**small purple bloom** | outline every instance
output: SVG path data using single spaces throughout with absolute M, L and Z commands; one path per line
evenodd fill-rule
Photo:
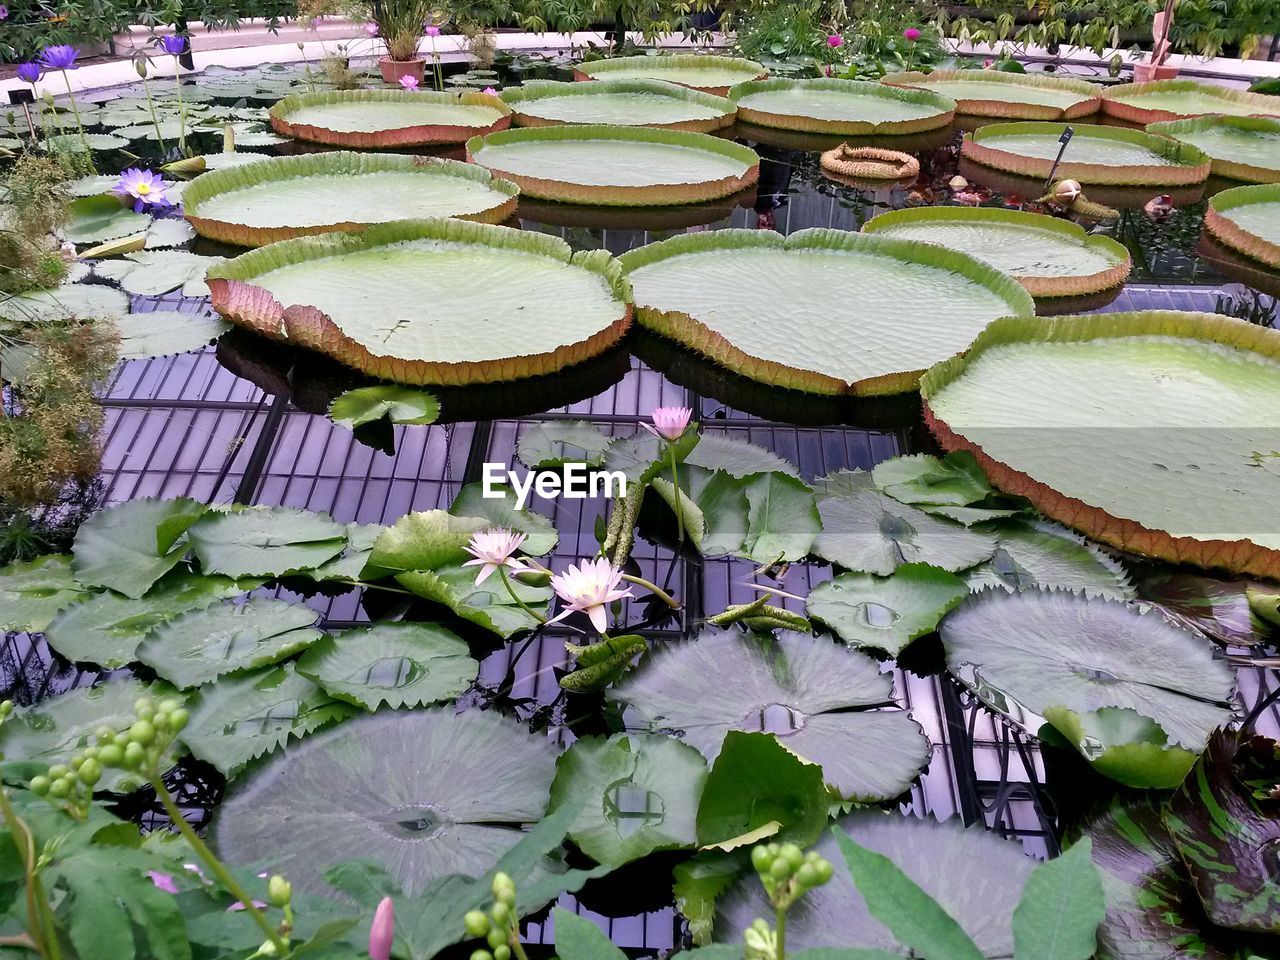
M 922 34 L 918 28 L 910 27 L 903 31 L 904 38 L 913 43 L 919 40 Z
M 440 28 L 435 25 L 427 25 L 425 28 L 425 34 L 430 37 L 436 37 L 440 35 Z
M 183 35 L 173 34 L 158 38 L 158 43 L 164 52 L 172 56 L 178 56 L 184 53 L 188 43 Z
M 18 65 L 17 70 L 17 75 L 20 80 L 33 85 L 39 80 L 42 74 L 41 66 L 35 62 L 27 62 Z
M 412 75 L 404 75 L 399 80 L 400 85 L 407 91 L 415 91 L 418 89 L 419 83 L 418 79 Z
M 827 43 L 829 47 L 837 48 L 843 45 L 844 41 L 843 37 L 837 34 L 832 34 L 827 37 Z
M 76 47 L 69 45 L 55 45 L 46 47 L 43 51 L 39 62 L 41 66 L 48 70 L 63 71 L 71 70 L 76 68 L 76 62 L 79 52 Z
M 8 20 L 10 13 L 8 6 L 0 3 L 0 21 Z
M 116 186 L 112 188 L 112 192 L 130 204 L 135 212 L 143 212 L 147 207 L 166 208 L 169 204 L 165 194 L 166 188 L 162 178 L 150 171 L 132 167 L 125 170 Z
M 379 29 L 376 23 L 365 23 L 364 29 L 367 35 L 372 38 L 377 37 L 379 33 Z

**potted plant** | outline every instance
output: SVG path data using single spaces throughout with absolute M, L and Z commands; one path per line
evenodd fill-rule
M 1155 14 L 1153 20 L 1153 48 L 1150 60 L 1134 64 L 1133 73 L 1135 82 L 1169 79 L 1178 76 L 1180 67 L 1166 63 L 1172 51 L 1169 37 L 1173 22 L 1173 14 L 1176 0 L 1166 0 L 1163 10 Z
M 387 54 L 378 60 L 383 79 L 389 84 L 399 84 L 404 77 L 412 77 L 418 84 L 424 79 L 426 59 L 418 55 L 418 47 L 434 12 L 432 4 L 423 0 L 384 0 L 373 6 L 371 19 L 377 28 L 378 35 L 386 46 Z

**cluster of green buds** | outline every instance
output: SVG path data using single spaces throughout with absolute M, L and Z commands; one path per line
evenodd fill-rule
M 468 911 L 464 917 L 464 925 L 468 936 L 486 939 L 487 948 L 479 948 L 470 955 L 470 960 L 511 960 L 513 955 L 519 960 L 528 960 L 519 939 L 519 918 L 516 908 L 516 890 L 514 882 L 506 873 L 497 872 L 492 882 L 493 905 L 487 913 L 479 909 Z
M 123 769 L 146 780 L 157 771 L 177 735 L 188 723 L 188 712 L 178 698 L 167 698 L 157 702 L 147 696 L 135 702 L 135 720 L 126 731 L 117 731 L 104 724 L 95 731 L 95 743 L 77 752 L 66 763 L 52 765 L 45 774 L 34 777 L 29 785 L 32 792 L 68 807 L 73 811 L 86 811 L 96 785 L 107 768 Z
M 804 852 L 794 843 L 771 843 L 754 847 L 751 854 L 752 863 L 760 878 L 770 901 L 776 909 L 786 909 L 811 889 L 826 884 L 833 875 L 833 865 L 815 851 Z

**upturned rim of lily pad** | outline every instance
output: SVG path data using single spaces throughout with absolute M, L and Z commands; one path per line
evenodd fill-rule
M 810 133 L 858 136 L 889 136 L 919 133 L 948 126 L 954 118 L 957 102 L 933 91 L 889 85 L 873 81 L 848 80 L 835 78 L 775 79 L 750 81 L 736 85 L 729 90 L 729 98 L 736 103 L 739 121 L 761 126 Z M 797 113 L 785 113 L 753 107 L 743 103 L 743 99 L 756 94 L 778 91 L 804 91 L 808 90 L 845 95 L 852 100 L 868 98 L 932 107 L 935 113 L 922 117 L 891 120 L 830 119 Z
M 283 136 L 334 146 L 359 149 L 422 146 L 463 143 L 471 137 L 507 128 L 511 121 L 511 109 L 496 95 L 470 91 L 458 93 L 431 91 L 418 91 L 409 96 L 405 91 L 384 89 L 302 93 L 285 96 L 270 108 L 269 117 L 274 130 Z M 453 123 L 415 124 L 369 132 L 335 130 L 315 123 L 299 123 L 289 120 L 290 116 L 304 108 L 366 102 L 389 103 L 406 106 L 425 102 L 449 105 L 486 107 L 498 112 L 498 118 L 490 124 Z
M 1143 125 L 1155 122 L 1187 119 L 1209 115 L 1205 112 L 1181 113 L 1172 110 L 1141 105 L 1141 98 L 1149 94 L 1187 92 L 1199 94 L 1218 99 L 1225 103 L 1244 104 L 1258 108 L 1250 115 L 1280 117 L 1280 96 L 1269 95 L 1186 79 L 1168 79 L 1117 85 L 1106 89 L 1102 94 L 1102 114 L 1130 122 Z
M 1037 74 L 1015 74 L 1002 71 L 975 69 L 937 70 L 927 74 L 919 71 L 889 74 L 879 80 L 885 85 L 932 90 L 934 84 L 958 81 L 971 81 L 1003 85 L 1010 88 L 1027 87 L 1045 88 L 1080 94 L 1081 99 L 1065 108 L 1013 99 L 955 98 L 957 114 L 1018 120 L 1055 120 L 1074 119 L 1094 114 L 1101 109 L 1101 87 L 1086 80 Z
M 677 69 L 736 69 L 754 73 L 753 79 L 764 79 L 768 77 L 768 71 L 763 64 L 749 59 L 713 55 L 691 54 L 667 54 L 656 56 L 637 56 L 612 58 L 574 65 L 574 81 L 589 81 L 605 79 L 612 73 L 625 73 L 638 68 L 647 72 L 644 78 L 661 79 L 661 71 L 666 68 Z M 732 84 L 699 84 L 681 83 L 680 85 L 718 96 L 726 96 Z
M 1209 200 L 1204 219 L 1205 228 L 1213 237 L 1230 248 L 1274 269 L 1280 267 L 1280 244 L 1246 229 L 1236 222 L 1230 215 L 1231 211 L 1254 204 L 1271 203 L 1280 203 L 1280 183 L 1243 186 L 1229 189 L 1215 195 Z

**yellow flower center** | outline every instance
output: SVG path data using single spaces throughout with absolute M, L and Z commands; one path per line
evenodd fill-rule
M 145 183 L 139 183 L 136 188 L 137 193 L 144 196 L 150 193 L 151 189 L 149 185 Z

